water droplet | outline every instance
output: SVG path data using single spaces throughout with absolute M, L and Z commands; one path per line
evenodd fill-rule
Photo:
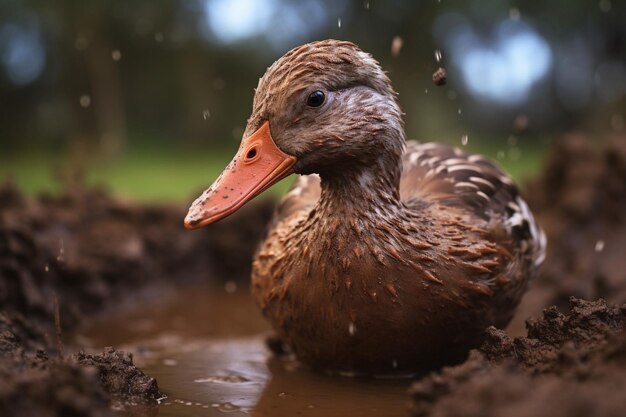
M 395 370 L 398 366 L 398 364 L 396 359 L 395 358 L 392 362 L 392 366 Z
M 210 118 L 211 114 L 210 116 L 210 111 L 208 109 L 204 109 L 202 113 L 203 119 L 206 120 L 209 118 Z
M 458 108 L 458 114 L 461 115 L 462 113 L 462 112 L 461 108 Z
M 513 129 L 514 129 L 516 133 L 521 133 L 525 131 L 528 127 L 529 123 L 529 119 L 527 115 L 523 114 L 520 114 L 515 117 L 513 124 Z
M 517 144 L 517 137 L 513 135 L 510 135 L 507 139 L 507 144 L 511 147 L 515 147 Z
M 403 40 L 401 36 L 396 36 L 392 39 L 391 50 L 391 54 L 394 58 L 399 56 L 403 44 Z
M 428 89 L 425 89 L 425 94 L 428 94 Z
M 603 251 L 605 244 L 606 243 L 602 240 L 598 240 L 595 244 L 595 252 L 599 252 Z
M 91 102 L 91 98 L 90 96 L 85 94 L 86 95 L 82 95 L 79 99 L 79 102 L 81 107 L 86 108 L 90 106 Z
M 339 28 L 341 28 L 341 23 L 342 25 L 341 18 L 338 18 L 338 23 L 337 21 L 338 27 Z
M 351 322 L 348 327 L 348 333 L 352 336 L 356 333 L 356 329 L 355 324 Z
M 506 156 L 505 151 L 503 150 L 499 150 L 496 155 L 496 159 L 499 160 L 504 160 Z
M 611 126 L 615 131 L 619 131 L 624 130 L 625 124 L 624 117 L 620 114 L 614 114 L 611 118 Z
M 154 37 L 155 41 L 159 43 L 163 42 L 164 38 L 164 36 L 162 32 L 156 32 L 154 35 Z
M 283 398 L 287 396 L 288 395 L 284 392 L 281 392 L 277 395 L 281 398 Z
M 437 62 L 440 62 L 442 58 L 442 54 L 440 50 L 438 50 L 438 49 L 434 51 L 434 55 Z
M 365 1 L 364 4 L 365 9 L 368 10 L 370 9 L 370 3 L 369 1 Z
M 219 404 L 217 408 L 219 411 L 226 412 L 230 412 L 239 411 L 240 409 L 241 408 L 229 402 L 224 402 L 226 403 Z
M 469 143 L 468 142 L 469 139 L 467 134 L 466 134 L 462 136 L 461 140 L 461 144 L 464 146 L 465 146 Z
M 515 8 L 511 8 L 509 11 L 509 18 L 512 20 L 517 21 L 520 19 L 521 15 L 519 9 Z
M 237 283 L 231 280 L 230 280 L 226 282 L 224 287 L 227 294 L 234 294 L 237 290 Z
M 111 55 L 113 60 L 116 61 L 120 61 L 122 57 L 122 56 L 121 52 L 117 49 L 113 50 Z
M 63 239 L 60 239 L 59 242 L 59 253 L 56 259 L 57 259 L 58 262 L 62 262 L 64 259 L 64 243 Z
M 600 10 L 605 13 L 610 11 L 612 7 L 611 1 L 609 0 L 600 0 L 599 5 Z
M 74 45 L 76 49 L 80 51 L 84 51 L 89 45 L 89 41 L 85 36 L 81 35 L 78 35 L 76 39 Z
M 517 147 L 511 147 L 508 151 L 508 158 L 513 161 L 516 161 L 520 159 L 522 155 L 522 154 L 521 150 Z
M 45 272 L 49 272 L 49 266 L 47 263 L 44 268 Z
M 174 366 L 178 365 L 178 362 L 176 360 L 172 359 L 164 359 L 163 361 L 163 365 L 168 366 Z
M 213 80 L 213 85 L 214 89 L 220 91 L 225 89 L 226 85 L 225 80 L 222 78 L 218 77 Z

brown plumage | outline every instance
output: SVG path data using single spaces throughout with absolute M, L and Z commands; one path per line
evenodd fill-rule
M 446 145 L 405 143 L 402 116 L 389 80 L 376 61 L 350 42 L 328 40 L 297 47 L 275 62 L 260 79 L 244 138 L 253 139 L 268 121 L 274 145 L 293 161 L 292 171 L 302 175 L 279 205 L 269 231 L 253 262 L 252 292 L 261 309 L 279 335 L 301 361 L 320 369 L 370 374 L 418 372 L 462 360 L 467 351 L 481 342 L 484 329 L 490 325 L 503 326 L 508 323 L 531 275 L 543 258 L 545 238 L 511 180 L 495 165 L 482 156 L 471 155 Z M 201 222 L 208 196 L 204 195 L 191 209 L 188 222 L 192 227 Z M 315 91 L 323 91 L 326 100 L 318 107 L 307 106 L 307 98 Z

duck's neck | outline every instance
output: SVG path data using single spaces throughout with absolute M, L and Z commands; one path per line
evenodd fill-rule
M 401 172 L 399 156 L 386 156 L 382 155 L 374 164 L 344 171 L 321 174 L 321 195 L 318 203 L 317 214 L 325 218 L 335 217 L 341 218 L 347 215 L 357 215 L 363 218 L 373 219 L 379 216 L 385 216 L 391 214 L 402 207 L 399 192 L 399 187 Z

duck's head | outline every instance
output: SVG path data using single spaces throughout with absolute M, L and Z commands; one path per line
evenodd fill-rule
M 390 170 L 395 172 L 405 143 L 401 113 L 388 77 L 374 59 L 351 42 L 332 40 L 311 43 L 292 49 L 268 68 L 255 90 L 252 115 L 248 120 L 239 151 L 217 180 L 192 204 L 185 220 L 185 228 L 194 229 L 207 225 L 228 216 L 261 192 L 292 173 L 305 174 L 318 173 L 323 177 L 337 177 L 364 170 L 376 165 L 388 165 Z

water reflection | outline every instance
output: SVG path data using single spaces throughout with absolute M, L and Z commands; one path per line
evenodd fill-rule
M 160 390 L 169 397 L 159 405 L 158 416 L 217 416 L 227 412 L 233 415 L 273 416 L 344 416 L 349 415 L 372 416 L 403 415 L 407 413 L 407 388 L 410 383 L 409 379 L 360 379 L 332 376 L 313 372 L 290 360 L 277 359 L 268 352 L 264 341 L 267 328 L 246 290 L 229 294 L 222 288 L 192 288 L 164 300 L 144 305 L 141 310 L 129 311 L 102 320 L 83 330 L 77 340 L 96 349 L 112 344 L 134 352 L 136 361 L 145 372 L 157 379 Z

